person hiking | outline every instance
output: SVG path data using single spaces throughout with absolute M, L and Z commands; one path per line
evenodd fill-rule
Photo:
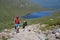
M 27 27 L 27 21 L 24 21 L 23 24 L 23 28 L 24 30 L 26 25 Z
M 20 23 L 19 17 L 16 17 L 14 21 L 15 23 L 15 29 L 17 33 L 19 33 L 19 29 Z
M 27 26 L 27 21 L 23 21 L 23 32 L 25 30 L 25 26 Z M 30 32 L 32 30 L 29 29 L 28 31 Z

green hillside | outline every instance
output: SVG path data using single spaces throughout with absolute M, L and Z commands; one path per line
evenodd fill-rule
M 35 24 L 41 23 L 40 24 L 40 25 L 43 24 L 47 24 L 47 26 L 45 27 L 40 28 L 40 30 L 44 30 L 43 31 L 51 29 L 49 30 L 51 30 L 55 28 L 60 28 L 60 12 L 54 12 L 52 16 L 48 16 L 41 18 L 34 19 L 28 20 L 26 19 L 28 23 L 28 25 Z M 53 27 L 53 25 L 54 25 L 54 26 Z M 56 27 L 56 25 L 57 25 L 57 26 Z
M 21 17 L 21 16 L 26 14 L 29 13 L 33 12 L 34 11 L 38 11 L 42 10 L 40 11 L 44 10 L 45 10 L 45 9 L 38 6 L 32 3 L 29 3 L 29 2 L 25 0 L 26 1 L 22 0 L 0 0 L 0 16 L 1 14 L 0 18 L 1 16 L 0 21 L 1 22 L 5 21 L 3 20 L 7 21 L 10 20 L 11 17 L 17 16 L 17 15 Z M 9 20 L 7 20 L 7 19 L 8 19 Z
M 42 18 L 38 18 L 37 19 L 35 18 L 35 19 L 32 19 L 27 21 L 30 21 L 29 24 L 40 23 L 42 24 L 42 23 L 49 23 L 50 22 L 49 20 L 51 19 L 53 19 L 55 22 L 57 21 L 58 22 L 59 21 L 60 22 L 59 20 L 60 20 L 60 12 L 53 12 L 51 16 L 47 16 Z M 55 21 L 55 20 L 57 20 Z M 49 22 L 48 22 L 49 21 Z
M 10 28 L 14 26 L 13 24 L 13 20 L 15 16 L 19 16 L 20 17 L 29 13 L 36 11 L 49 10 L 44 8 L 38 6 L 38 5 L 31 3 L 26 0 L 0 0 L 0 30 L 4 29 L 5 28 Z
M 46 10 L 49 10 L 49 9 L 46 8 L 43 8 L 33 3 L 30 3 L 28 0 L 0 0 L 0 32 L 2 29 L 5 29 L 5 28 L 11 28 L 14 27 L 14 22 L 13 22 L 15 16 L 19 16 L 20 17 L 29 13 L 36 12 L 36 11 L 43 11 L 43 10 L 46 11 Z M 41 23 L 42 22 L 42 23 L 45 22 L 45 19 L 47 20 L 49 17 L 46 18 L 41 18 L 41 19 L 26 20 L 28 21 L 28 24 L 33 24 L 33 23 Z M 54 14 L 53 19 L 54 17 L 58 17 Z M 23 21 L 23 20 L 21 19 Z M 34 22 L 32 23 L 32 22 Z M 51 10 L 51 9 L 50 10 Z M 59 13 L 59 12 L 58 12 Z M 57 13 L 56 13 L 57 14 Z M 51 17 L 50 17 L 51 18 Z

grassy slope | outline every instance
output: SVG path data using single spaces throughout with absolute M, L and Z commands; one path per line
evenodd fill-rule
M 59 23 L 60 25 L 60 12 L 54 12 L 53 15 L 48 17 L 48 16 L 41 18 L 29 20 L 27 20 L 28 22 L 28 24 L 33 24 L 37 23 L 44 24 L 42 23 L 47 24 L 49 25 L 45 26 L 47 27 L 41 28 L 41 30 L 45 30 L 44 31 L 48 29 L 49 30 L 50 28 L 50 30 L 55 28 L 58 27 L 60 28 L 60 26 L 51 26 L 54 24 Z M 52 19 L 54 20 L 49 20 Z
M 57 20 L 60 19 L 60 12 L 54 12 L 51 16 L 47 16 L 42 18 L 33 19 L 29 20 L 27 19 L 29 22 L 30 20 L 29 24 L 38 23 L 45 23 L 49 21 L 51 19 Z
M 14 0 L 0 0 L 0 32 L 2 29 L 4 29 L 4 28 L 11 28 L 14 27 L 13 21 L 14 17 L 18 15 L 20 18 L 21 16 L 28 14 L 28 13 L 35 12 L 35 11 L 42 11 L 45 10 L 45 11 L 50 9 L 46 9 L 38 6 L 38 5 L 32 3 L 27 2 L 26 0 L 21 0 L 22 1 L 17 3 L 17 0 L 14 1 Z M 46 20 L 48 20 L 49 19 L 49 17 L 46 18 L 46 17 L 45 18 L 41 18 L 41 19 L 27 20 L 28 21 L 28 24 L 33 24 L 33 23 L 43 23 L 46 22 Z M 20 8 L 20 5 L 23 4 L 24 5 L 27 2 L 28 5 L 26 5 L 23 7 Z M 55 14 L 54 14 L 55 15 Z M 55 16 L 56 17 L 56 16 Z M 51 18 L 51 17 L 50 17 Z M 22 20 L 23 21 L 23 20 Z
M 36 5 L 32 3 L 30 3 L 25 0 L 20 0 L 22 1 L 16 0 L 0 0 L 0 30 L 1 30 L 5 28 L 10 28 L 14 26 L 13 23 L 13 18 L 18 15 L 20 17 L 27 14 L 28 13 L 30 13 L 36 11 L 49 10 L 44 8 L 43 8 Z M 20 8 L 21 5 L 22 4 L 25 6 L 21 7 Z M 25 3 L 29 4 L 27 5 L 25 5 Z

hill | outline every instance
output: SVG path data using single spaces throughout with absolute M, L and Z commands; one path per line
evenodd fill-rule
M 15 26 L 14 25 L 13 21 L 15 16 L 19 16 L 20 17 L 29 13 L 35 12 L 38 11 L 45 11 L 50 9 L 40 7 L 40 6 L 31 2 L 28 1 L 30 0 L 0 0 L 0 31 L 3 29 L 7 28 L 11 28 Z M 38 23 L 42 23 L 41 22 L 43 23 L 45 19 L 48 19 L 48 16 L 47 18 L 43 18 L 39 19 L 41 18 L 32 20 L 27 20 L 28 22 L 28 24 Z M 22 18 L 21 20 L 23 21 Z M 52 10 L 51 8 L 50 10 Z M 58 13 L 59 13 L 59 12 L 58 11 Z M 57 13 L 56 12 L 56 14 L 57 14 Z M 33 22 L 34 23 L 32 23 L 32 22 Z
M 58 22 L 58 21 L 60 22 L 59 20 L 60 20 L 60 12 L 53 12 L 51 16 L 46 16 L 41 18 L 35 18 L 35 19 L 31 19 L 29 20 L 28 18 L 27 21 L 28 21 L 28 24 L 34 24 L 34 23 L 45 23 L 48 22 L 49 23 L 51 22 L 50 19 L 53 19 L 54 22 L 53 23 Z M 52 24 L 52 23 L 51 24 Z
M 0 30 L 5 28 L 9 28 L 13 27 L 13 20 L 15 16 L 19 16 L 20 17 L 26 14 L 36 11 L 49 10 L 41 7 L 40 7 L 37 5 L 28 1 L 29 0 L 0 0 Z

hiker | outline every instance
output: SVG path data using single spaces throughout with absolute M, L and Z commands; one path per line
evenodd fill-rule
M 14 21 L 15 23 L 15 29 L 17 33 L 19 33 L 19 29 L 20 23 L 19 17 L 16 17 Z
M 23 28 L 24 30 L 26 25 L 27 27 L 27 21 L 24 21 L 23 24 Z

